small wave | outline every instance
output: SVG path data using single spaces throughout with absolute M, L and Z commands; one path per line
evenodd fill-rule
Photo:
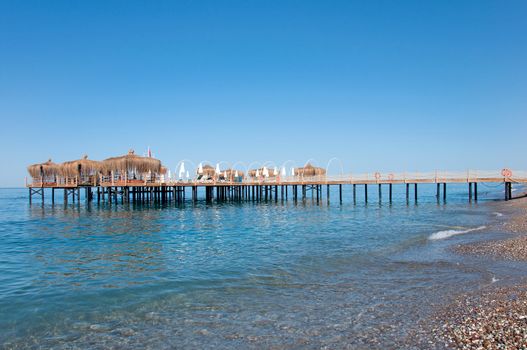
M 499 279 L 498 279 L 493 276 L 491 282 L 491 283 L 495 283 L 499 281 Z
M 498 217 L 502 217 L 504 215 L 502 213 L 498 212 L 494 212 L 493 214 Z
M 485 226 L 478 226 L 480 227 L 466 229 L 462 230 L 453 230 L 455 229 L 439 231 L 435 233 L 434 233 L 427 238 L 430 240 L 438 240 L 448 238 L 452 236 L 470 232 L 484 229 L 487 227 Z

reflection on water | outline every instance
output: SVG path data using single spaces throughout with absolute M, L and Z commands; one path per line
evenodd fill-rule
M 472 289 L 489 282 L 498 274 L 503 281 L 525 272 L 524 267 L 457 256 L 448 252 L 449 245 L 494 235 L 485 231 L 430 242 L 430 234 L 455 227 L 478 227 L 499 220 L 486 205 L 467 204 L 462 194 L 453 193 L 449 205 L 439 204 L 423 190 L 423 199 L 417 204 L 407 205 L 402 201 L 391 204 L 344 204 L 319 205 L 309 200 L 305 203 L 244 203 L 164 205 L 110 205 L 106 204 L 28 205 L 24 190 L 1 190 L 0 199 L 0 343 L 7 347 L 99 348 L 116 347 L 134 348 L 273 347 L 285 348 L 354 347 L 394 347 L 400 345 L 413 324 L 427 315 L 433 305 L 464 289 Z

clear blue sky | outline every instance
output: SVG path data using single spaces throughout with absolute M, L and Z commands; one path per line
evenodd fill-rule
M 180 159 L 244 162 L 272 160 L 279 163 L 291 158 L 301 163 L 312 157 L 322 166 L 332 157 L 341 158 L 346 171 L 375 171 L 492 169 L 506 167 L 527 169 L 526 150 L 527 140 L 527 1 L 158 1 L 4 1 L 0 1 L 0 149 L 3 163 L 0 186 L 23 185 L 26 165 L 52 158 L 55 162 L 80 158 L 85 153 L 95 160 L 121 154 L 134 147 L 141 154 L 148 147 L 172 169 Z

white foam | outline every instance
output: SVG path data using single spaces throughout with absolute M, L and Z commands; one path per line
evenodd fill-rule
M 499 212 L 494 212 L 493 214 L 498 217 L 504 216 L 503 215 L 503 214 Z
M 455 229 L 439 231 L 435 233 L 434 233 L 427 238 L 430 240 L 438 240 L 448 238 L 452 236 L 470 232 L 484 229 L 487 227 L 485 226 L 479 226 L 479 227 L 460 230 L 455 230 Z
M 495 283 L 499 281 L 499 279 L 498 279 L 493 276 L 491 282 L 491 283 Z

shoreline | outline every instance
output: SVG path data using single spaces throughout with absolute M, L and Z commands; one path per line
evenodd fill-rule
M 429 341 L 438 346 L 457 349 L 527 349 L 527 281 L 520 281 L 512 285 L 492 285 L 476 291 L 461 294 L 455 297 L 453 301 L 439 307 L 426 324 L 421 326 L 421 330 L 429 335 Z M 527 198 L 523 197 L 511 201 L 495 204 L 497 213 L 506 212 L 504 220 L 488 228 L 496 230 L 501 233 L 509 233 L 511 237 L 487 241 L 459 244 L 451 248 L 453 252 L 463 255 L 475 255 L 491 259 L 521 262 L 527 262 Z

